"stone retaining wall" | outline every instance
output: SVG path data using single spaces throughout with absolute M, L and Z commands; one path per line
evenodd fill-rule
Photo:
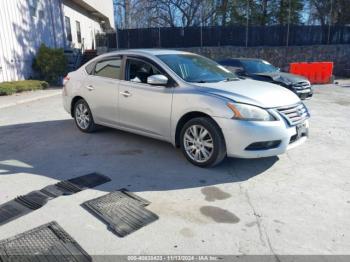
M 240 57 L 261 58 L 266 60 L 285 71 L 288 71 L 289 67 L 289 63 L 296 62 L 309 62 L 330 61 L 334 62 L 334 75 L 339 76 L 346 76 L 350 77 L 350 45 L 317 45 L 315 46 L 302 46 L 280 47 L 240 47 L 232 46 L 210 47 L 203 47 L 181 48 L 181 50 L 197 53 L 211 58 L 215 60 L 231 57 Z

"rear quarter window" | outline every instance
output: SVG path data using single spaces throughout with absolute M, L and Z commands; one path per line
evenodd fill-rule
M 86 72 L 90 75 L 93 74 L 94 69 L 95 65 L 95 63 L 93 62 L 89 63 L 85 68 Z

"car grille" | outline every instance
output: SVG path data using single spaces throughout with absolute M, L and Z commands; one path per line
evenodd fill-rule
M 286 120 L 289 124 L 289 125 L 293 126 L 303 122 L 305 120 L 310 117 L 310 115 L 307 109 L 303 103 L 300 103 L 290 106 L 283 107 L 277 108 L 277 110 Z
M 310 88 L 310 86 L 311 86 L 309 82 L 305 81 L 301 82 L 300 82 L 293 84 L 293 87 L 298 90 Z

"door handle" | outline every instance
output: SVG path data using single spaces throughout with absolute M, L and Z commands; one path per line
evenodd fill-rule
M 94 90 L 94 87 L 91 85 L 87 85 L 86 88 L 90 91 Z
M 121 94 L 125 97 L 130 97 L 131 95 L 131 93 L 127 91 L 123 91 L 125 92 L 120 92 L 120 94 Z

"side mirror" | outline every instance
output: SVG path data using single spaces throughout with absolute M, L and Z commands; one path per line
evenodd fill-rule
M 147 83 L 151 85 L 154 85 L 163 86 L 167 85 L 168 81 L 168 78 L 166 76 L 162 75 L 152 75 L 147 78 Z

